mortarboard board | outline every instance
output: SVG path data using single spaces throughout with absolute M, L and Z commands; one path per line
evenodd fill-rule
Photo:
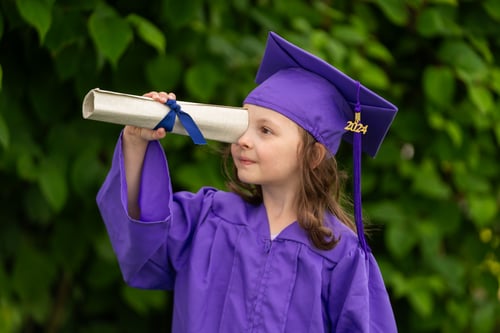
M 307 131 L 319 142 L 325 145 L 332 154 L 336 154 L 341 141 L 344 140 L 353 144 L 354 177 L 354 197 L 355 219 L 359 239 L 364 249 L 369 250 L 364 235 L 361 211 L 360 174 L 361 150 L 374 157 L 379 149 L 397 112 L 396 107 L 325 61 L 289 42 L 275 33 L 270 31 L 261 64 L 256 76 L 257 87 L 249 93 L 244 102 L 268 108 L 282 114 L 295 122 Z

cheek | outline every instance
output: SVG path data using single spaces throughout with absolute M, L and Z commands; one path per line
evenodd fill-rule
M 238 146 L 235 144 L 231 144 L 230 149 L 231 154 L 234 158 L 234 156 L 236 153 L 238 149 Z

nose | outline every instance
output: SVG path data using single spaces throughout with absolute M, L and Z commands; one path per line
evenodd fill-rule
M 252 144 L 251 145 L 251 140 L 249 130 L 248 128 L 238 139 L 237 141 L 237 145 L 238 145 L 243 149 L 247 149 L 251 148 Z

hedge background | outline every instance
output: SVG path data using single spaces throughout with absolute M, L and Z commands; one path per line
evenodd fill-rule
M 171 297 L 170 292 L 135 290 L 124 285 L 95 203 L 95 195 L 108 170 L 120 126 L 81 119 L 81 104 L 86 93 L 94 87 L 139 95 L 151 90 L 175 91 L 181 100 L 238 106 L 251 88 L 270 29 L 318 55 L 398 105 L 400 111 L 377 158 L 364 158 L 363 175 L 364 212 L 375 230 L 370 241 L 384 274 L 401 332 L 500 332 L 500 153 L 500 0 L 153 0 L 145 2 L 130 0 L 0 0 L 0 332 L 169 332 Z M 216 142 L 205 148 L 195 148 L 187 137 L 171 135 L 163 141 L 171 159 L 175 188 L 195 190 L 203 184 L 223 187 Z M 350 147 L 344 147 L 338 155 L 343 168 L 350 169 Z

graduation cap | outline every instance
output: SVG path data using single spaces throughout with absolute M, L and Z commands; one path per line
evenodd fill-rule
M 359 83 L 325 61 L 289 42 L 275 33 L 270 31 L 261 65 L 256 76 L 257 87 L 249 93 L 244 102 L 271 109 L 289 118 L 307 131 L 333 154 L 337 153 L 341 140 L 347 141 L 353 145 L 353 154 L 354 212 L 359 240 L 365 251 L 370 251 L 365 239 L 361 210 L 361 152 L 363 151 L 374 157 L 377 153 L 397 112 L 397 107 Z

